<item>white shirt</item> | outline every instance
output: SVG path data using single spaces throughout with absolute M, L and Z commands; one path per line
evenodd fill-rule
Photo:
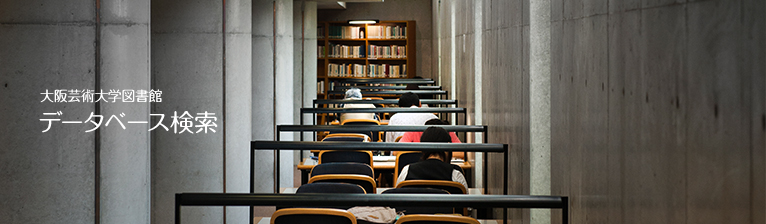
M 467 190 L 468 188 L 467 183 L 464 176 L 460 171 L 452 169 L 452 181 L 457 182 L 463 185 L 466 189 Z M 400 174 L 399 174 L 394 186 L 395 186 L 399 183 L 406 180 L 406 175 L 407 177 L 409 165 L 406 165 L 402 170 Z
M 375 119 L 375 114 L 373 113 L 344 113 L 340 115 L 340 120 L 341 124 L 344 120 L 351 119 Z M 377 108 L 372 104 L 344 104 L 344 108 Z
M 390 119 L 388 125 L 423 125 L 429 120 L 434 119 L 438 119 L 438 117 L 432 113 L 395 113 Z M 386 132 L 386 138 L 385 142 L 395 142 L 396 138 L 403 135 L 406 132 Z M 409 108 L 418 108 L 417 106 L 413 106 Z

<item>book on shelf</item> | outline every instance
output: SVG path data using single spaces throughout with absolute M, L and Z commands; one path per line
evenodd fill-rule
M 329 38 L 334 39 L 360 39 L 364 38 L 364 30 L 359 26 L 330 26 L 330 34 Z
M 406 46 L 395 45 L 385 46 L 369 45 L 368 53 L 369 52 L 368 58 L 372 59 L 383 58 L 406 58 Z
M 328 69 L 327 76 L 330 77 L 366 77 L 367 65 L 361 64 L 346 64 L 344 63 L 340 64 L 332 63 L 328 63 Z
M 337 58 L 361 58 L 365 57 L 364 47 L 362 46 L 352 46 L 336 44 L 330 44 L 330 51 L 328 56 L 330 57 Z
M 324 87 L 325 87 L 324 84 L 324 80 L 322 80 L 317 82 L 317 94 L 323 94 L 325 92 Z
M 407 77 L 406 68 L 406 64 L 397 65 L 383 64 L 369 64 L 368 77 L 371 78 L 402 78 Z
M 317 29 L 317 37 L 318 39 L 322 39 L 325 38 L 324 31 L 325 33 L 324 27 L 322 26 L 318 26 Z
M 373 39 L 405 39 L 407 34 L 406 33 L 406 26 L 399 26 L 377 25 L 370 25 L 366 27 L 368 28 L 367 32 L 368 38 Z
M 318 51 L 317 49 L 318 55 L 318 57 L 321 58 L 327 57 L 327 53 L 326 50 L 327 50 L 325 46 L 318 46 Z

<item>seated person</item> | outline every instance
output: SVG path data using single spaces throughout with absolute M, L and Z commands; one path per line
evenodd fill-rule
M 439 180 L 454 181 L 460 183 L 468 189 L 467 183 L 460 167 L 449 163 L 450 153 L 443 151 L 431 151 L 422 153 L 421 161 L 406 165 L 402 170 L 397 179 L 395 184 L 407 180 Z M 422 142 L 442 142 L 447 143 L 451 142 L 451 138 L 449 134 L 445 129 L 438 127 L 429 127 L 424 131 L 420 140 Z
M 344 113 L 340 115 L 340 123 L 342 124 L 344 120 L 353 119 L 373 119 L 377 120 L 374 113 Z M 351 88 L 346 91 L 345 95 L 344 100 L 362 100 L 362 95 L 360 89 L 356 88 Z M 344 104 L 342 108 L 377 108 L 372 104 Z
M 429 113 L 395 113 L 389 120 L 388 125 L 424 125 L 426 121 L 433 119 L 438 119 L 435 114 Z M 402 95 L 399 99 L 398 104 L 400 108 L 417 108 L 422 107 L 418 96 L 413 93 L 409 92 Z M 403 135 L 405 132 L 387 132 L 385 138 L 385 142 L 395 142 L 396 138 Z
M 423 132 L 406 132 L 402 137 L 399 142 L 419 142 Z M 451 125 L 445 121 L 438 119 L 431 119 L 424 124 L 427 125 Z M 460 139 L 457 136 L 454 132 L 450 132 L 451 142 L 454 143 L 461 143 Z M 453 152 L 453 157 L 456 158 L 464 159 L 464 152 Z M 396 155 L 397 153 L 395 150 L 392 155 Z

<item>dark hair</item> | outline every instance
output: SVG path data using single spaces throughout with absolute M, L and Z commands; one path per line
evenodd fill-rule
M 425 125 L 450 125 L 449 123 L 443 120 L 442 120 L 435 118 L 433 119 L 431 119 L 425 122 Z
M 445 143 L 451 143 L 451 137 L 449 133 L 443 128 L 439 127 L 428 127 L 423 133 L 420 138 L 420 142 Z M 422 153 L 421 160 L 426 160 L 432 155 L 436 155 L 440 157 L 443 161 L 448 162 L 451 158 L 451 154 L 444 151 L 427 151 Z
M 398 102 L 399 107 L 404 108 L 408 108 L 414 105 L 415 106 L 419 106 L 420 102 L 420 101 L 419 97 L 415 94 L 411 92 L 407 92 L 407 93 L 401 95 Z

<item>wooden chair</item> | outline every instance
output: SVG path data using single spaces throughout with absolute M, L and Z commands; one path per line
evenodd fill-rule
M 378 120 L 370 119 L 348 119 L 341 122 L 341 125 L 380 125 L 380 123 Z M 374 132 L 370 131 L 372 132 L 365 132 L 361 134 L 365 134 L 369 135 L 372 139 L 372 141 L 381 141 L 382 139 L 382 133 L 380 132 Z
M 398 178 L 398 176 L 402 169 L 407 165 L 411 163 L 417 162 L 419 161 L 421 156 L 422 156 L 422 152 L 416 151 L 403 151 L 401 152 L 397 152 L 396 159 L 393 176 L 394 178 L 394 183 Z
M 271 224 L 288 224 L 301 223 L 324 224 L 356 224 L 356 217 L 351 213 L 345 210 L 326 208 L 286 208 L 275 211 L 271 218 Z
M 375 181 L 372 177 L 366 175 L 352 174 L 327 174 L 325 175 L 317 175 L 310 178 L 308 183 L 328 182 L 343 183 L 356 184 L 364 188 L 366 192 L 371 193 L 376 193 L 376 187 L 377 185 Z
M 451 194 L 467 194 L 467 190 L 464 185 L 454 181 L 434 180 L 406 180 L 397 184 L 395 188 L 406 188 L 410 187 L 425 188 L 432 188 L 445 190 Z M 468 211 L 467 208 L 455 208 L 456 211 L 461 211 L 462 209 L 464 215 L 468 215 Z
M 445 190 L 452 194 L 467 194 L 467 189 L 463 185 L 459 183 L 454 181 L 434 180 L 406 180 L 397 184 L 395 188 L 416 187 L 423 187 L 441 189 Z
M 374 173 L 373 168 L 366 164 L 353 162 L 336 162 L 330 163 L 319 164 L 313 167 L 309 175 L 311 177 L 322 175 L 335 174 L 351 174 L 364 175 L 368 176 L 373 177 Z
M 353 151 L 345 150 L 323 150 L 319 152 L 318 160 L 318 164 L 326 163 L 339 162 L 354 162 L 366 164 L 372 167 L 373 165 L 373 156 L 371 151 L 359 150 L 351 150 Z
M 399 212 L 404 212 L 407 214 L 454 214 L 454 207 L 416 207 L 400 206 L 396 206 L 395 209 Z M 381 193 L 384 194 L 417 194 L 413 196 L 420 194 L 448 194 L 450 193 L 442 189 L 426 188 L 391 188 Z
M 364 134 L 356 133 L 336 133 L 332 134 L 329 134 L 322 139 L 322 141 L 341 141 L 360 142 L 369 142 L 372 140 L 371 139 L 368 135 Z
M 404 224 L 427 223 L 452 224 L 481 224 L 478 220 L 470 217 L 455 215 L 406 215 L 401 217 L 397 220 L 396 224 Z
M 366 194 L 366 191 L 360 186 L 355 184 L 341 183 L 321 182 L 319 183 L 313 183 L 301 185 L 296 191 L 296 194 L 307 193 L 331 193 L 350 194 L 355 193 L 362 194 Z

